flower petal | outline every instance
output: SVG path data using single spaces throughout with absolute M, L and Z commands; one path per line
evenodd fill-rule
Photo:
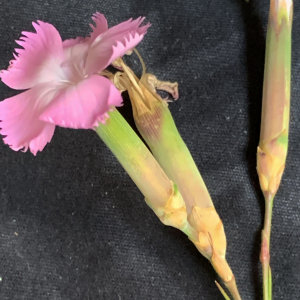
M 90 129 L 94 127 L 96 122 L 104 120 L 107 112 L 109 111 L 111 106 L 122 106 L 122 98 L 120 92 L 115 87 L 107 78 L 97 75 L 93 75 L 81 81 L 76 85 L 68 85 L 61 89 L 52 103 L 44 110 L 39 119 L 62 127 L 75 128 Z
M 30 141 L 29 146 L 31 152 L 32 152 L 35 156 L 38 151 L 42 151 L 46 145 L 46 144 L 50 142 L 54 134 L 55 129 L 55 125 L 53 124 L 45 123 L 45 125 L 43 129 L 39 135 L 34 139 Z
M 64 51 L 65 50 L 76 45 L 85 41 L 87 39 L 83 37 L 78 36 L 80 37 L 78 37 L 74 39 L 70 39 L 64 40 L 62 43 Z
M 105 33 L 105 37 L 108 38 L 108 37 L 112 37 L 119 34 L 125 34 L 128 32 L 134 31 L 140 29 L 139 27 L 144 20 L 146 18 L 142 17 L 140 17 L 134 20 L 131 18 L 128 20 L 112 27 L 108 29 Z M 103 37 L 102 35 L 101 40 Z
M 136 46 L 143 38 L 150 24 L 140 27 L 138 26 L 143 22 L 144 18 L 139 18 L 133 21 L 131 19 L 107 30 L 107 31 L 97 37 L 92 44 L 89 50 L 87 57 L 85 66 L 85 70 L 86 74 L 92 74 L 101 71 L 111 64 L 111 62 L 117 58 L 122 56 L 129 50 Z
M 97 37 L 98 36 L 103 33 L 108 29 L 107 21 L 103 14 L 97 12 L 92 16 L 93 22 L 94 20 L 96 27 L 92 24 L 90 24 L 91 29 L 92 27 L 92 32 L 89 37 L 84 38 L 82 37 L 78 37 L 74 39 L 68 39 L 64 41 L 63 42 L 63 47 L 66 61 L 67 60 L 80 56 L 84 57 L 83 52 L 87 51 L 89 47 L 92 43 Z
M 39 116 L 44 107 L 51 99 L 56 90 L 49 88 L 48 84 L 41 84 L 16 96 L 6 99 L 0 103 L 0 133 L 5 136 L 3 139 L 5 143 L 9 145 L 12 149 L 16 151 L 24 148 L 25 152 L 29 147 L 31 152 L 35 155 L 38 151 L 42 151 L 45 146 L 51 139 L 53 135 L 55 127 L 53 124 L 49 124 L 39 120 Z
M 95 23 L 96 27 L 92 24 L 90 24 L 90 26 L 92 29 L 92 33 L 91 33 L 89 42 L 91 43 L 101 34 L 107 31 L 108 29 L 107 21 L 103 14 L 96 12 L 93 16 L 92 18 Z
M 81 57 L 78 59 L 82 59 L 86 56 L 89 45 L 88 40 L 89 42 L 89 38 L 78 37 L 75 39 L 70 39 L 63 41 L 63 45 L 64 57 L 65 61 L 61 64 L 63 65 L 67 65 L 71 61 L 73 62 L 75 58 Z
M 7 70 L 2 70 L 0 73 L 0 77 L 5 84 L 14 89 L 27 89 L 44 82 L 51 81 L 56 78 L 64 76 L 59 66 L 63 59 L 63 50 L 61 37 L 53 25 L 39 21 L 36 23 L 32 23 L 37 33 L 26 32 L 22 32 L 23 35 L 17 43 L 25 49 L 14 49 L 18 55 L 14 55 L 16 60 L 12 60 Z

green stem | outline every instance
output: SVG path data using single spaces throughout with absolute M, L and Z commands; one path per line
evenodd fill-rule
M 164 206 L 170 197 L 170 191 L 173 187 L 169 179 L 160 167 L 148 149 L 118 111 L 115 109 L 109 113 L 109 117 L 105 124 L 100 123 L 96 130 L 96 131 L 99 136 L 113 153 L 119 161 L 128 174 L 132 179 L 145 197 L 150 201 L 154 201 L 159 206 Z
M 178 131 L 168 107 L 159 101 L 153 103 L 152 113 L 146 114 L 139 120 L 135 119 L 135 122 L 139 131 L 149 146 L 154 156 L 162 167 L 170 179 L 177 183 L 180 191 L 186 203 L 188 216 L 190 214 L 193 207 L 196 206 L 204 208 L 205 207 L 214 207 L 208 191 L 188 148 L 182 139 Z
M 264 80 L 262 110 L 261 131 L 257 159 L 257 169 L 261 188 L 265 196 L 265 212 L 264 227 L 262 233 L 262 242 L 260 259 L 262 264 L 263 280 L 263 299 L 268 300 L 272 299 L 272 278 L 270 266 L 270 241 L 273 200 L 278 189 L 285 166 L 288 147 L 288 137 L 290 113 L 290 89 L 291 67 L 291 38 L 293 7 L 293 0 L 270 0 L 270 6 L 269 19 L 267 33 Z
M 272 217 L 273 201 L 273 197 L 270 195 L 266 195 L 265 200 L 265 212 L 264 227 L 262 233 L 262 238 L 261 255 L 260 259 L 261 259 L 263 275 L 263 299 L 266 300 L 272 299 L 272 281 L 270 269 L 270 245 L 271 223 Z
M 108 113 L 109 117 L 105 124 L 99 123 L 96 132 L 116 157 L 128 174 L 132 179 L 145 197 L 145 200 L 149 207 L 152 209 L 163 224 L 177 228 L 183 231 L 187 228 L 187 217 L 185 203 L 177 187 L 167 176 L 148 149 L 122 116 L 115 108 L 114 110 Z

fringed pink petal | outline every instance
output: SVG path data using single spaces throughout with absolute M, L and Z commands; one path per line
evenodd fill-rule
M 45 146 L 51 139 L 53 135 L 55 126 L 52 124 L 48 124 L 39 120 L 40 113 L 51 100 L 56 91 L 46 84 L 41 84 L 16 96 L 6 99 L 0 103 L 0 133 L 5 136 L 3 139 L 5 143 L 9 145 L 15 151 L 22 149 L 25 151 L 29 148 L 34 155 L 39 151 L 43 150 Z
M 149 28 L 150 24 L 140 27 L 139 26 L 144 19 L 140 18 L 133 21 L 130 20 L 109 29 L 104 33 L 98 36 L 94 41 L 90 48 L 86 59 L 85 70 L 85 74 L 92 74 L 101 71 L 111 64 L 111 62 L 117 58 L 122 56 L 128 51 L 135 47 L 143 38 Z
M 102 34 L 108 30 L 107 20 L 106 19 L 102 13 L 96 12 L 92 17 L 93 22 L 94 20 L 95 26 L 93 24 L 89 24 L 92 29 L 92 33 L 90 34 L 90 38 L 89 42 L 91 43 L 101 34 Z
M 112 27 L 107 30 L 99 39 L 105 38 L 109 38 L 120 34 L 125 34 L 129 32 L 135 31 L 140 29 L 143 27 L 139 27 L 144 20 L 146 18 L 142 17 L 140 17 L 134 20 L 131 18 L 128 20 Z
M 32 23 L 37 33 L 26 32 L 22 32 L 23 35 L 17 43 L 25 49 L 15 49 L 15 51 L 18 55 L 14 55 L 15 59 L 10 62 L 10 65 L 7 70 L 2 70 L 0 73 L 0 77 L 5 84 L 14 89 L 27 89 L 44 82 L 48 82 L 64 76 L 59 66 L 63 59 L 63 50 L 61 37 L 56 29 L 50 24 L 39 21 L 36 23 Z
M 122 98 L 120 93 L 108 79 L 98 75 L 93 75 L 74 85 L 69 85 L 62 88 L 50 106 L 46 108 L 40 117 L 40 120 L 58 125 L 62 127 L 88 129 L 93 128 L 96 122 L 102 120 L 107 112 L 108 112 L 111 106 L 122 106 Z
M 48 143 L 50 142 L 54 134 L 55 129 L 55 125 L 53 124 L 45 123 L 45 125 L 43 129 L 39 135 L 34 139 L 30 141 L 29 146 L 30 151 L 35 155 L 36 155 L 38 151 L 42 151 L 47 144 Z

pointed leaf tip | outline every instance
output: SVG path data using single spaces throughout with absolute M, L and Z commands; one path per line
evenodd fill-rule
M 216 280 L 215 283 L 222 294 L 226 300 L 231 300 L 222 287 Z

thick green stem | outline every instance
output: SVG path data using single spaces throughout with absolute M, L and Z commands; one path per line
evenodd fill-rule
M 100 123 L 96 129 L 97 133 L 104 142 L 113 153 L 145 197 L 147 203 L 161 220 L 165 224 L 184 230 L 187 225 L 185 204 L 175 184 L 170 180 L 154 158 L 148 149 L 118 111 L 115 109 L 109 113 L 109 117 L 104 124 Z
M 190 214 L 194 206 L 203 207 L 214 207 L 208 191 L 196 165 L 186 145 L 182 139 L 178 131 L 168 107 L 163 103 L 157 101 L 151 105 L 153 105 L 152 112 L 149 113 L 140 118 L 135 118 L 136 125 L 149 146 L 154 156 L 162 167 L 171 180 L 177 183 L 180 191 L 186 203 L 187 213 Z
M 170 197 L 170 190 L 172 190 L 172 186 L 168 178 L 159 166 L 149 151 L 119 112 L 115 109 L 109 113 L 109 117 L 105 124 L 100 123 L 96 130 L 96 132 L 113 153 L 146 198 L 155 200 L 159 206 L 163 206 Z
M 139 131 L 152 151 L 154 156 L 168 176 L 172 181 L 176 182 L 186 204 L 187 213 L 190 214 L 194 206 L 202 208 L 214 207 L 207 189 L 195 163 L 186 145 L 182 139 L 178 131 L 171 114 L 166 104 L 156 93 L 150 85 L 150 74 L 143 74 L 142 78 L 139 80 L 125 63 L 121 59 L 119 62 L 123 69 L 126 75 L 122 75 L 119 79 L 120 83 L 128 90 L 132 103 L 134 119 L 137 127 Z

